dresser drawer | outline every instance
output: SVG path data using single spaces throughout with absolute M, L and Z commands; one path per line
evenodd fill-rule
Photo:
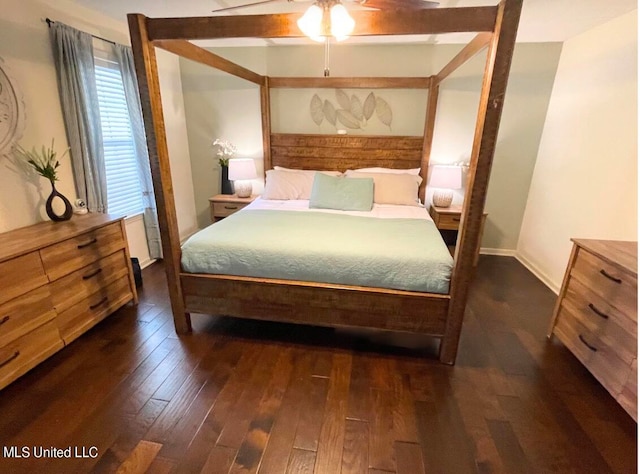
M 637 421 L 637 358 L 632 364 L 628 379 L 623 387 L 622 391 L 617 399 L 623 408 Z
M 11 342 L 0 349 L 0 389 L 9 383 L 29 370 L 64 346 L 55 323 L 51 321 Z
M 637 356 L 637 328 L 635 323 L 581 284 L 578 280 L 571 278 L 569 282 L 565 296 L 562 302 L 562 308 L 571 313 L 571 315 L 581 323 L 583 327 L 591 333 L 590 338 L 599 346 L 608 345 L 608 349 L 629 365 Z
M 603 385 L 609 392 L 616 396 L 622 391 L 622 387 L 627 379 L 631 364 L 620 357 L 620 352 L 615 346 L 611 346 L 606 333 L 592 332 L 580 319 L 575 317 L 568 307 L 563 305 L 560 310 L 554 331 L 557 336 Z
M 0 305 L 16 297 L 24 294 L 36 288 L 46 284 L 48 280 L 46 275 L 38 252 L 32 252 L 0 263 Z
M 458 213 L 454 214 L 439 214 L 437 220 L 436 225 L 439 229 L 444 230 L 458 230 L 460 225 L 461 217 Z
M 637 337 L 637 322 L 632 319 L 595 293 L 574 277 L 570 277 L 563 303 L 564 304 L 568 302 L 576 307 L 576 311 L 580 313 L 581 319 L 588 321 L 591 325 L 604 328 L 609 320 L 614 322 L 627 331 L 635 340 Z
M 125 248 L 126 244 L 124 240 L 120 223 L 116 222 L 54 245 L 45 248 L 40 251 L 45 270 L 51 281 L 55 280 L 117 251 Z
M 241 203 L 213 203 L 213 215 L 216 217 L 226 217 L 242 209 L 247 206 L 247 204 Z
M 61 336 L 66 345 L 75 339 L 106 317 L 109 314 L 133 299 L 133 295 L 131 290 L 129 281 L 127 277 L 123 277 L 110 284 L 103 289 L 89 296 L 58 315 L 56 319 Z
M 128 279 L 128 264 L 124 250 L 121 250 L 113 254 L 103 258 L 68 275 L 57 280 L 51 284 L 52 300 L 55 308 L 58 313 L 65 311 L 75 304 L 90 296 L 114 281 L 120 279 Z
M 635 322 L 637 322 L 637 278 L 621 270 L 583 249 L 579 249 L 574 265 L 571 271 L 571 277 L 575 278 L 592 291 Z
M 0 306 L 0 348 L 49 321 L 53 319 L 56 315 L 52 304 L 49 286 L 43 286 L 8 302 Z

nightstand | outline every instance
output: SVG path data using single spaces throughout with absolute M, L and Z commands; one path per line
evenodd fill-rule
M 210 214 L 212 222 L 215 222 L 229 216 L 245 207 L 258 197 L 257 195 L 253 195 L 247 198 L 241 198 L 236 195 L 220 194 L 209 198 L 210 206 Z
M 462 210 L 461 206 L 453 206 L 446 208 L 442 208 L 431 205 L 429 209 L 429 213 L 440 232 L 452 255 L 454 254 L 461 217 Z M 487 215 L 487 213 L 483 213 L 480 230 L 480 236 L 473 266 L 477 265 L 483 231 Z

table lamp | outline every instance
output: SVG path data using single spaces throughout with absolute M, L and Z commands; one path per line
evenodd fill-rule
M 249 158 L 242 158 L 238 159 L 229 159 L 229 179 L 234 182 L 234 188 L 238 197 L 245 198 L 251 196 L 252 192 L 252 184 L 250 180 L 257 178 L 257 174 L 254 160 Z
M 453 199 L 453 189 L 460 189 L 462 186 L 462 168 L 458 166 L 435 165 L 431 171 L 429 183 L 431 187 L 436 188 L 433 193 L 432 202 L 434 206 L 439 207 L 446 208 L 450 206 Z

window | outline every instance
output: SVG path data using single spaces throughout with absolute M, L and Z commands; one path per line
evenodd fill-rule
M 135 145 L 121 75 L 117 63 L 111 60 L 95 57 L 95 71 L 103 140 L 107 187 L 108 213 L 131 216 L 143 212 L 142 193 L 135 154 Z

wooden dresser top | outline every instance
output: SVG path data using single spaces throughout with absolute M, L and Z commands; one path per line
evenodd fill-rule
M 62 222 L 46 221 L 0 234 L 0 262 L 10 259 L 73 237 L 122 219 L 122 216 L 94 213 L 83 215 L 74 215 L 71 220 Z
M 637 276 L 637 253 L 638 242 L 633 241 L 598 240 L 596 239 L 570 239 L 577 245 L 603 259 L 609 263 Z

